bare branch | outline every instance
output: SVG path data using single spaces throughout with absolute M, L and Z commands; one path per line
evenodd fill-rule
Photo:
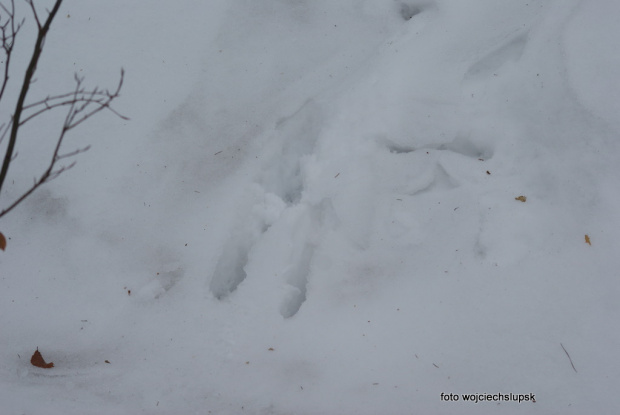
M 76 160 L 69 165 L 60 167 L 58 170 L 52 171 L 51 170 L 50 174 L 46 180 L 46 181 L 50 181 L 55 179 L 56 178 L 62 173 L 74 167 L 77 163 Z
M 68 166 L 64 166 L 55 171 L 46 171 L 43 176 L 38 179 L 35 178 L 33 185 L 29 189 L 10 205 L 4 209 L 0 213 L 0 218 L 12 210 L 22 202 L 29 196 L 39 187 L 45 183 L 50 181 L 56 178 L 61 174 L 66 171 L 72 168 L 76 165 L 75 161 Z
M 8 207 L 4 209 L 0 212 L 0 217 L 1 217 L 8 213 L 12 210 L 35 191 L 35 190 L 40 186 L 35 183 L 31 188 L 16 200 Z
M 7 124 L 2 124 L 2 126 L 0 126 L 0 142 L 1 144 L 6 134 L 10 129 L 11 122 L 10 124 L 10 122 Z
M 28 0 L 31 6 L 35 15 L 39 29 L 32 57 L 26 71 L 19 97 L 16 104 L 11 127 L 11 132 L 0 174 L 0 192 L 4 183 L 12 157 L 16 141 L 19 128 L 19 123 L 24 103 L 42 51 L 42 46 L 51 24 L 63 0 L 56 0 L 54 7 L 50 12 L 44 26 L 40 25 L 32 0 Z
M 560 343 L 561 346 L 568 358 L 570 362 L 572 367 L 577 374 L 577 371 L 569 354 L 565 348 L 564 347 L 562 343 Z
M 65 126 L 67 131 L 75 127 L 102 110 L 107 109 L 124 120 L 128 120 L 129 118 L 122 115 L 112 108 L 110 105 L 112 101 L 120 96 L 120 91 L 122 87 L 124 79 L 124 71 L 122 68 L 119 82 L 114 93 L 110 93 L 106 91 L 106 97 L 102 100 L 94 99 L 95 94 L 97 94 L 97 90 L 92 91 L 90 94 L 90 99 L 83 101 L 75 99 L 75 105 L 79 102 L 83 104 L 78 107 L 72 106 L 69 112 Z M 91 105 L 95 105 L 94 109 L 87 110 Z M 77 88 L 75 97 L 78 98 Z M 81 82 L 80 78 L 78 85 L 79 86 Z
M 42 27 L 37 14 L 36 9 L 32 0 L 26 0 L 26 4 L 27 2 L 31 7 L 33 15 L 38 27 L 39 31 L 41 31 Z M 55 7 L 57 12 L 57 9 L 56 5 L 58 5 L 59 6 L 62 1 L 63 0 L 57 1 Z M 53 9 L 53 11 L 55 15 L 55 11 Z M 51 15 L 51 12 L 48 13 Z
M 9 70 L 15 39 L 24 22 L 24 19 L 16 25 L 15 22 L 15 9 L 14 0 L 11 0 L 11 9 L 9 10 L 4 4 L 0 4 L 6 15 L 7 20 L 3 24 L 0 19 L 0 34 L 2 42 L 2 48 L 5 54 L 4 67 L 4 74 L 1 87 L 0 88 L 0 101 L 2 98 L 9 79 Z
M 85 147 L 80 149 L 77 149 L 69 153 L 67 153 L 60 155 L 57 156 L 56 161 L 58 161 L 62 159 L 72 157 L 85 152 L 87 151 L 92 147 L 89 145 Z
M 40 186 L 56 178 L 76 165 L 75 161 L 67 165 L 56 167 L 60 161 L 70 158 L 89 150 L 90 146 L 83 147 L 66 153 L 60 153 L 64 139 L 67 133 L 102 110 L 107 110 L 125 120 L 129 120 L 111 107 L 112 102 L 119 97 L 124 80 L 124 72 L 122 68 L 117 88 L 112 92 L 96 87 L 90 90 L 84 89 L 83 84 L 84 78 L 74 74 L 76 84 L 73 92 L 51 95 L 29 104 L 25 104 L 30 85 L 35 81 L 34 75 L 50 25 L 63 0 L 56 0 L 53 8 L 49 12 L 44 24 L 39 19 L 33 0 L 24 0 L 29 4 L 38 28 L 38 33 L 34 50 L 23 81 L 13 116 L 9 122 L 0 125 L 0 143 L 9 132 L 9 140 L 0 173 L 0 191 L 5 180 L 9 166 L 17 154 L 14 150 L 19 128 L 29 121 L 46 112 L 66 107 L 65 117 L 57 137 L 55 146 L 47 167 L 39 178 L 34 178 L 32 186 L 6 208 L 0 212 L 0 217 L 4 216 L 22 202 Z M 15 37 L 23 22 L 14 27 L 14 0 L 11 0 L 11 6 L 10 10 L 0 3 L 0 7 L 7 13 L 8 21 L 3 23 L 0 17 L 0 35 L 3 42 L 2 49 L 8 57 L 11 53 Z M 8 79 L 8 63 L 0 92 L 0 98 Z
M 20 127 L 32 119 L 45 112 L 64 106 L 70 106 L 79 102 L 86 104 L 91 104 L 103 106 L 122 119 L 128 120 L 128 118 L 119 113 L 111 107 L 107 101 L 119 97 L 108 92 L 102 92 L 97 89 L 90 91 L 81 90 L 74 92 L 53 96 L 49 96 L 44 99 L 28 105 L 24 106 L 24 111 L 29 110 L 36 110 L 21 120 Z
M 42 105 L 51 105 L 50 103 L 55 101 L 65 99 L 63 98 L 73 97 L 76 91 L 72 91 L 67 93 L 50 96 L 49 95 L 44 99 L 34 102 L 24 106 L 24 110 L 28 110 Z M 108 95 L 101 91 L 97 91 L 96 95 L 102 96 L 104 97 Z M 89 94 L 93 91 L 87 91 L 83 90 L 77 91 L 81 94 Z

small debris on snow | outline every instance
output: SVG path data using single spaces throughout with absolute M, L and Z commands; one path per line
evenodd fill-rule
M 38 350 L 38 347 L 31 358 L 31 364 L 34 366 L 47 369 L 52 368 L 54 367 L 54 363 L 50 362 L 51 363 L 46 363 L 41 354 Z

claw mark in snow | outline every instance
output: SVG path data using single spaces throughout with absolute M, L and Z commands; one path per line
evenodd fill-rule
M 239 228 L 233 233 L 224 246 L 223 251 L 217 263 L 209 288 L 217 299 L 223 299 L 235 290 L 247 277 L 245 267 L 248 261 L 248 255 L 254 245 L 277 219 L 285 206 L 281 199 L 272 194 L 265 194 L 261 203 L 256 204 L 246 220 L 240 220 Z
M 303 167 L 304 159 L 313 153 L 324 122 L 321 108 L 312 100 L 308 100 L 290 116 L 281 119 L 276 123 L 272 146 L 267 146 L 267 154 L 260 158 L 266 161 L 258 175 L 256 186 L 257 198 L 248 204 L 236 230 L 226 243 L 216 266 L 210 285 L 210 291 L 217 299 L 223 299 L 239 288 L 244 281 L 249 281 L 246 285 L 250 290 L 257 285 L 271 286 L 275 289 L 284 288 L 285 294 L 275 300 L 280 300 L 280 314 L 285 318 L 290 318 L 298 312 L 307 297 L 307 286 L 318 235 L 323 227 L 335 223 L 333 209 L 329 200 L 324 200 L 314 206 L 302 201 L 304 186 Z M 285 243 L 274 248 L 269 241 L 275 237 Z
M 404 2 L 400 4 L 400 14 L 402 18 L 406 21 L 410 20 L 417 15 L 421 13 L 426 9 L 432 6 L 432 3 L 425 1 L 421 1 L 417 0 L 419 1 L 414 1 Z
M 307 286 L 312 269 L 312 262 L 320 234 L 336 226 L 338 222 L 331 200 L 326 198 L 315 206 L 300 206 L 299 216 L 290 233 L 292 237 L 290 259 L 290 264 L 283 273 L 283 277 L 287 286 L 287 292 L 280 308 L 281 315 L 285 318 L 289 318 L 295 315 L 306 300 Z
M 437 165 L 435 169 L 429 177 L 428 175 L 428 181 L 426 185 L 418 190 L 415 191 L 411 194 L 412 196 L 428 192 L 440 191 L 444 191 L 452 189 L 457 187 L 457 184 L 455 184 L 455 180 L 448 174 L 443 166 Z
M 293 115 L 280 119 L 276 124 L 277 139 L 282 142 L 275 146 L 278 152 L 270 156 L 259 181 L 265 190 L 278 196 L 288 204 L 298 203 L 301 198 L 303 187 L 303 183 L 301 171 L 301 162 L 304 156 L 309 155 L 313 152 L 318 135 L 323 124 L 320 108 L 313 100 L 307 100 Z
M 310 264 L 314 254 L 314 249 L 310 244 L 306 244 L 295 263 L 288 268 L 284 273 L 284 277 L 288 285 L 288 291 L 284 301 L 281 306 L 280 311 L 284 318 L 289 318 L 293 316 L 298 312 L 302 305 L 306 300 L 306 288 L 308 281 L 308 276 L 310 272 Z
M 238 285 L 247 277 L 244 268 L 247 263 L 248 254 L 250 247 L 250 243 L 243 243 L 235 238 L 231 238 L 224 247 L 223 253 L 217 263 L 210 285 L 210 290 L 217 299 L 222 299 L 237 289 Z
M 153 279 L 139 290 L 136 296 L 138 299 L 145 300 L 150 300 L 158 298 L 172 288 L 184 275 L 184 270 L 180 267 L 174 271 L 162 272 L 158 273 Z
M 413 18 L 413 17 L 421 12 L 421 9 L 417 6 L 409 4 L 403 3 L 401 4 L 400 13 L 402 18 L 407 21 Z

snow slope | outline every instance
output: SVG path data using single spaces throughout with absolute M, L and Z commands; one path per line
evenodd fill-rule
M 0 258 L 0 404 L 3 413 L 78 414 L 212 414 L 617 413 L 614 394 L 620 384 L 618 278 L 618 178 L 618 28 L 613 19 L 619 7 L 615 2 L 546 1 L 238 0 L 193 1 L 68 2 L 48 41 L 40 76 L 40 87 L 70 87 L 75 69 L 89 81 L 114 86 L 121 65 L 128 73 L 118 109 L 133 119 L 129 123 L 104 115 L 82 128 L 66 146 L 94 144 L 73 169 L 33 196 L 0 224 L 10 244 Z M 536 403 L 443 401 L 440 394 L 498 393 L 536 394 Z M 49 370 L 31 367 L 28 358 L 36 347 L 56 366 Z M 17 184 L 6 191 L 16 193 L 22 176 L 31 177 L 27 163 L 15 169 Z

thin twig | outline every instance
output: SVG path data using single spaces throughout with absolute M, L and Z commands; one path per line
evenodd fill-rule
M 13 48 L 14 47 L 15 39 L 25 20 L 24 19 L 16 25 L 15 22 L 15 9 L 14 0 L 11 0 L 11 9 L 9 10 L 4 4 L 0 4 L 6 15 L 7 21 L 2 24 L 0 28 L 2 39 L 2 48 L 4 51 L 5 56 L 4 61 L 4 74 L 2 84 L 0 88 L 0 100 L 1 100 L 5 91 L 9 78 L 9 70 Z
M 32 79 L 36 70 L 37 64 L 43 49 L 43 45 L 51 24 L 63 0 L 56 0 L 54 7 L 49 13 L 44 25 L 42 27 L 39 21 L 32 0 L 27 1 L 31 6 L 39 29 L 33 54 L 27 67 L 24 79 L 12 118 L 11 132 L 5 155 L 0 173 L 0 192 L 4 183 L 13 154 L 19 128 L 21 114 L 30 85 Z
M 83 96 L 73 97 L 67 100 L 58 102 L 51 102 L 57 97 L 51 97 L 36 104 L 38 106 L 43 105 L 44 107 L 29 115 L 20 121 L 20 126 L 43 113 L 59 107 L 71 105 L 81 102 L 88 104 L 93 104 L 105 107 L 110 111 L 122 119 L 128 120 L 128 118 L 119 113 L 111 107 L 109 107 L 109 101 L 112 96 L 95 91 L 90 92 L 81 92 L 78 94 L 84 94 Z M 24 107 L 24 110 L 33 108 L 35 104 L 32 104 Z M 93 92 L 97 92 L 96 96 L 100 94 L 101 98 L 94 98 Z M 72 97 L 75 93 L 71 93 Z
M 570 362 L 572 367 L 577 374 L 577 371 L 569 354 L 562 344 L 561 342 L 560 344 L 561 346 L 564 351 L 569 359 Z
M 72 157 L 85 152 L 89 150 L 91 146 L 89 144 L 88 146 L 81 148 L 75 150 L 69 153 L 57 155 L 56 160 L 57 161 L 61 159 Z
M 31 103 L 23 106 L 24 110 L 29 109 L 36 106 L 42 105 L 46 105 L 50 102 L 56 100 L 70 97 L 74 97 L 75 91 L 65 93 L 52 96 L 47 96 L 46 98 L 36 102 Z M 101 91 L 97 91 L 97 95 L 105 97 L 109 96 L 105 92 Z M 89 94 L 92 92 L 83 90 L 77 91 L 81 94 Z
M 31 9 L 38 29 L 38 33 L 33 54 L 28 66 L 14 113 L 8 122 L 0 124 L 0 143 L 10 131 L 9 139 L 0 173 L 0 192 L 5 181 L 9 165 L 16 157 L 15 145 L 19 128 L 29 121 L 45 112 L 54 110 L 62 107 L 67 108 L 66 113 L 62 127 L 56 139 L 56 144 L 46 169 L 38 178 L 34 178 L 32 186 L 6 208 L 0 211 L 0 217 L 4 216 L 42 185 L 56 178 L 64 172 L 74 167 L 77 162 L 74 161 L 68 165 L 58 165 L 61 160 L 67 159 L 89 150 L 90 146 L 79 148 L 73 151 L 62 153 L 60 151 L 67 133 L 102 110 L 107 110 L 125 120 L 129 119 L 111 107 L 111 103 L 120 96 L 120 92 L 124 79 L 124 70 L 121 68 L 120 79 L 114 92 L 96 87 L 91 90 L 87 90 L 82 86 L 84 78 L 74 74 L 76 85 L 72 92 L 55 95 L 49 95 L 45 98 L 29 104 L 25 103 L 29 87 L 34 81 L 37 63 L 42 52 L 46 36 L 51 24 L 63 0 L 55 0 L 54 6 L 51 11 L 47 10 L 47 18 L 43 25 L 35 8 L 33 0 L 25 0 Z M 0 3 L 0 7 L 9 15 L 10 26 L 2 21 L 0 15 L 0 39 L 2 43 L 0 54 L 4 50 L 6 55 L 10 55 L 16 33 L 21 28 L 21 23 L 15 28 L 13 21 L 14 17 L 13 11 L 9 12 L 7 8 Z M 4 74 L 4 79 L 0 81 L 0 97 L 8 80 L 8 64 Z M 12 10 L 14 0 L 11 0 Z
M 27 0 L 26 2 L 31 6 L 32 12 L 35 20 L 40 31 L 42 28 L 42 26 L 40 21 L 39 20 L 38 15 L 33 2 L 32 0 Z M 54 13 L 55 15 L 55 10 Z

